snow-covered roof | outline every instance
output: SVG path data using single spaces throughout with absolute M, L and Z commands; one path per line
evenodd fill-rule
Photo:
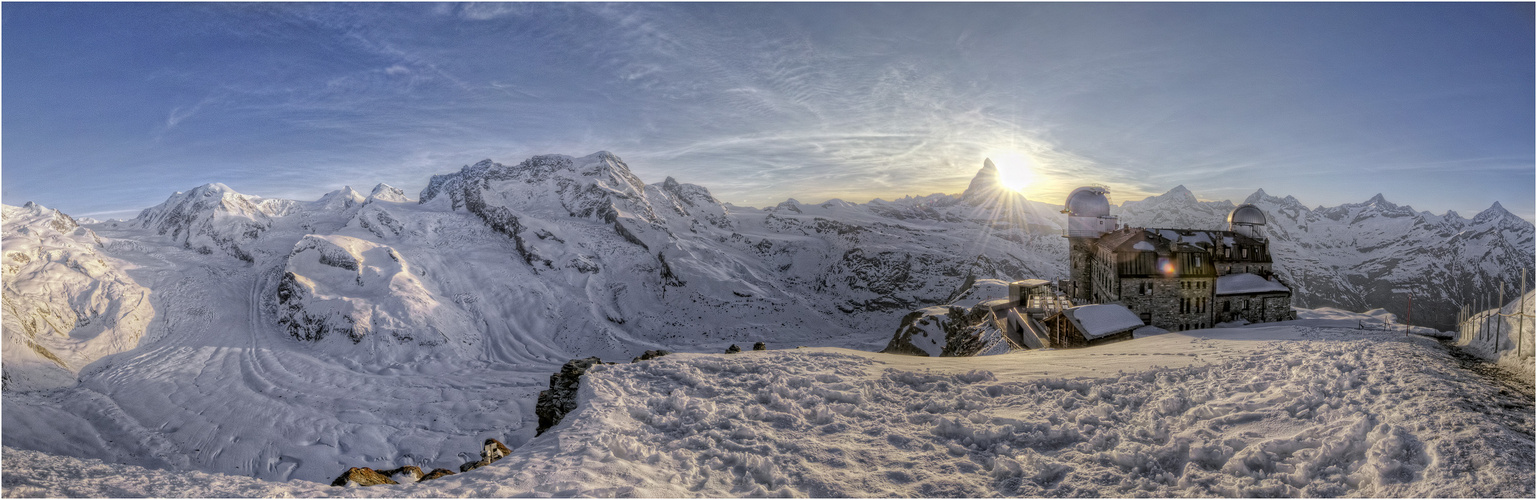
M 1251 273 L 1239 273 L 1217 277 L 1214 294 L 1221 295 L 1246 294 L 1276 292 L 1290 292 L 1289 288 L 1278 282 L 1269 280 Z
M 1042 279 L 1025 279 L 1013 282 L 1021 287 L 1026 289 L 1049 285 L 1050 281 Z
M 1125 307 L 1117 304 L 1097 304 L 1076 307 L 1068 309 L 1064 312 L 1080 326 L 1087 339 L 1095 339 L 1145 325 L 1137 315 Z

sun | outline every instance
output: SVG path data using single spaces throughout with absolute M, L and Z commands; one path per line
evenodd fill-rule
M 994 164 L 998 171 L 1000 185 L 1012 190 L 1020 192 L 1034 184 L 1034 162 L 1029 156 L 1018 152 L 1006 151 L 993 153 L 988 156 Z

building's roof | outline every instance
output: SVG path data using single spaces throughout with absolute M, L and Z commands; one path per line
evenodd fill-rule
M 1069 308 L 1063 312 L 1084 334 L 1086 339 L 1094 339 L 1134 329 L 1145 325 L 1135 313 L 1125 307 L 1117 304 L 1096 304 Z
M 1023 280 L 1019 280 L 1012 283 L 1017 284 L 1022 288 L 1029 289 L 1048 285 L 1052 282 L 1048 280 L 1040 279 L 1027 279 Z
M 1102 247 L 1114 252 L 1127 251 L 1133 251 L 1130 247 L 1138 242 L 1147 241 L 1150 236 L 1144 231 L 1132 229 L 1122 229 L 1107 234 L 1101 237 L 1097 243 Z M 1161 242 L 1155 239 L 1144 246 L 1158 246 Z M 1135 249 L 1139 251 L 1142 249 Z
M 1072 216 L 1083 217 L 1102 217 L 1110 215 L 1109 201 L 1106 195 L 1109 191 L 1105 188 L 1088 186 L 1075 189 L 1066 200 L 1064 209 Z
M 1217 277 L 1214 295 L 1231 295 L 1282 292 L 1290 292 L 1289 288 L 1278 282 L 1269 280 L 1251 273 L 1239 273 Z
M 1228 224 L 1247 224 L 1262 225 L 1266 224 L 1266 217 L 1262 210 L 1251 204 L 1242 204 L 1237 207 L 1228 215 Z

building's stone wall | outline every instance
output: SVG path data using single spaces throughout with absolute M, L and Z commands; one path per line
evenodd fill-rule
M 1217 322 L 1230 322 L 1242 319 L 1252 323 L 1282 321 L 1292 319 L 1290 292 L 1269 292 L 1256 294 L 1226 295 L 1217 297 L 1215 318 Z
M 1170 307 L 1174 313 L 1167 326 L 1159 325 L 1159 327 L 1172 331 L 1206 328 L 1212 326 L 1212 313 L 1215 304 L 1214 298 L 1215 277 L 1189 278 L 1174 279 L 1172 285 L 1179 293 L 1171 302 Z
M 1070 268 L 1070 277 L 1074 283 L 1076 293 L 1072 294 L 1071 298 L 1083 301 L 1092 301 L 1093 284 L 1090 269 L 1092 246 L 1092 240 L 1077 238 L 1070 238 L 1069 260 Z
M 1212 327 L 1216 301 L 1212 299 L 1216 278 L 1121 278 L 1119 288 L 1121 300 L 1117 302 L 1143 318 L 1146 324 L 1172 331 Z M 1188 309 L 1181 308 L 1184 300 L 1189 300 L 1191 305 Z M 1146 293 L 1147 287 L 1151 287 L 1151 293 Z
M 1223 275 L 1245 273 L 1250 273 L 1264 276 L 1273 273 L 1273 267 L 1272 263 L 1264 262 L 1224 262 L 1216 265 L 1217 271 L 1219 275 Z
M 1265 298 L 1265 317 L 1262 322 L 1266 322 L 1285 321 L 1295 319 L 1295 313 L 1291 306 L 1291 293 L 1278 293 Z

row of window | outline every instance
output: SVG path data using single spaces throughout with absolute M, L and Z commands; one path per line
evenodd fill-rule
M 1250 258 L 1250 247 L 1246 246 L 1239 246 L 1239 259 L 1246 260 Z M 1233 247 L 1223 247 L 1223 253 L 1225 257 L 1231 259 L 1233 256 Z M 1255 247 L 1252 252 L 1256 258 L 1263 256 L 1263 247 Z
M 1189 298 L 1181 298 L 1181 313 L 1202 313 L 1206 312 L 1208 302 L 1208 298 L 1201 297 Z

